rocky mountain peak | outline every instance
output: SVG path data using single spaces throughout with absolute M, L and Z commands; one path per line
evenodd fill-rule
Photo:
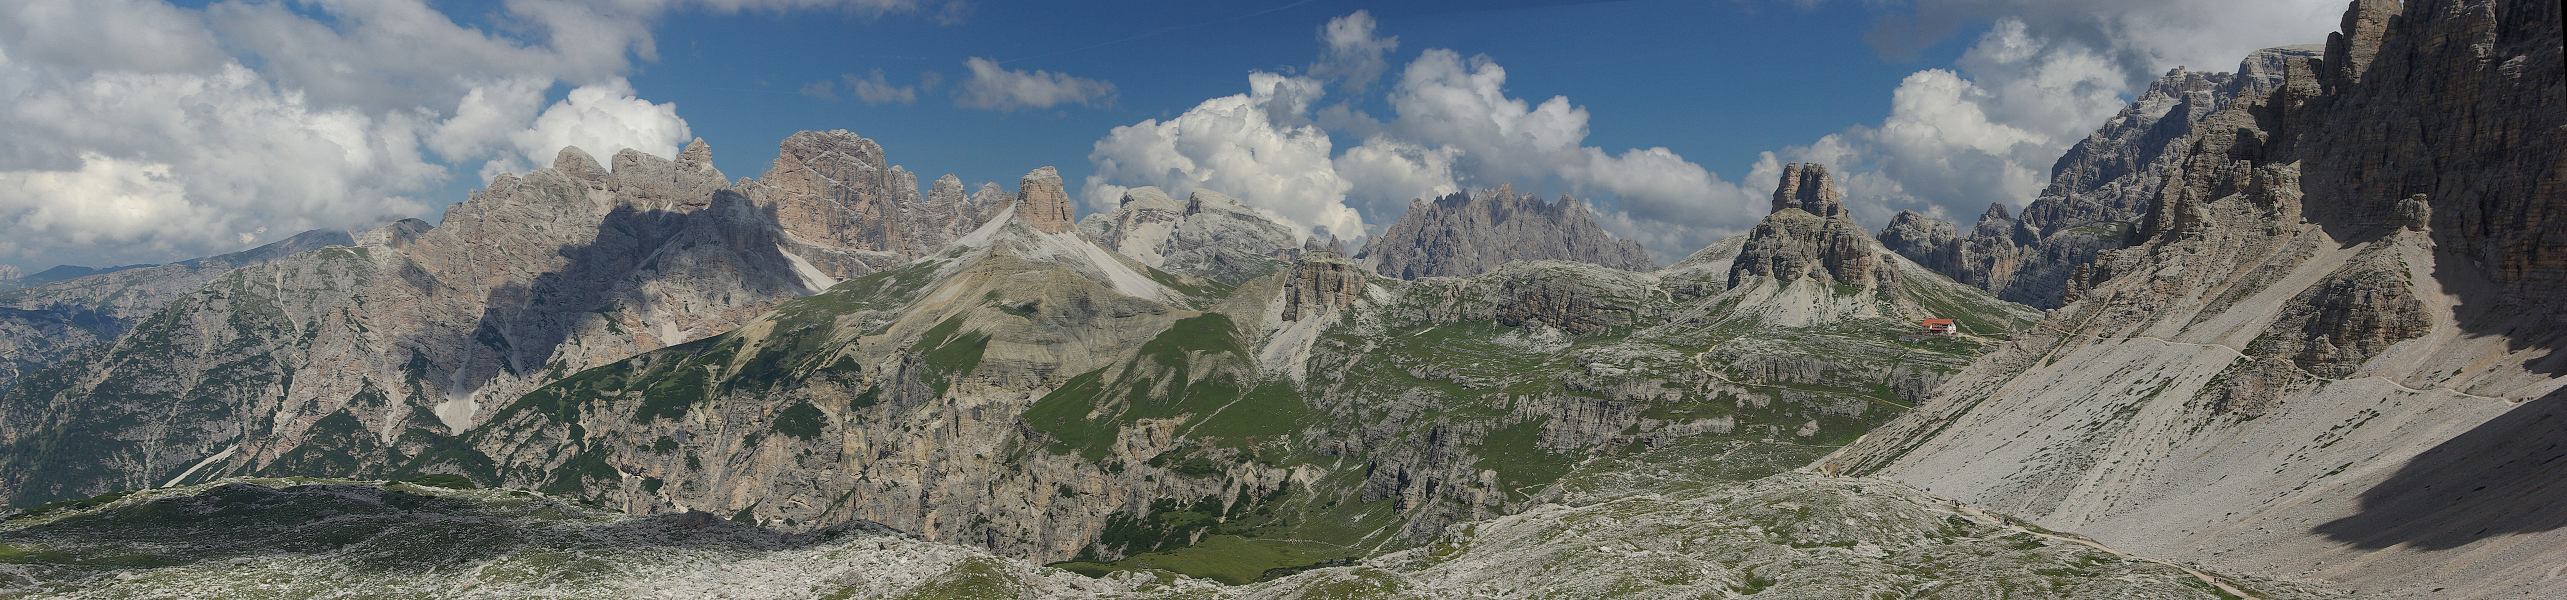
M 2002 202 L 1992 203 L 1982 214 L 1975 223 L 1973 234 L 1983 236 L 2002 236 L 2009 235 L 2017 225 L 2017 220 Z
M 1199 189 L 1189 194 L 1185 208 L 1186 214 L 1200 214 L 1208 211 L 1253 212 L 1250 208 L 1231 197 L 1216 191 Z
M 1785 166 L 1779 185 L 1774 193 L 1772 210 L 1780 211 L 1786 208 L 1798 208 L 1806 212 L 1823 217 L 1830 217 L 1843 214 L 1842 194 L 1824 165 L 1815 163 L 1793 163 Z
M 1774 211 L 1752 230 L 1731 270 L 1731 287 L 1743 285 L 1748 277 L 1769 277 L 1787 284 L 1802 279 L 1818 279 L 1842 284 L 1871 285 L 1888 277 L 1887 263 L 1877 252 L 1879 245 L 1843 209 L 1840 192 L 1835 186 L 1824 165 L 1795 163 L 1785 168 L 1774 196 Z
M 1895 221 L 1881 233 L 1884 246 L 1949 277 L 1994 292 L 2004 299 L 2051 308 L 2066 303 L 2075 273 L 2105 253 L 2128 245 L 2151 209 L 2154 197 L 2175 170 L 2175 155 L 2187 149 L 2179 144 L 2220 110 L 2238 102 L 2260 100 L 2280 89 L 2291 64 L 2306 64 L 2318 51 L 2312 47 L 2294 46 L 2262 50 L 2247 56 L 2233 73 L 2208 73 L 2179 68 L 2168 71 L 2085 139 L 2071 146 L 2055 163 L 2050 184 L 2017 215 L 1984 214 L 1976 224 L 1947 239 L 1926 233 L 1946 227 Z
M 407 245 L 432 228 L 432 225 L 423 220 L 414 218 L 404 218 L 366 230 L 354 236 L 354 244 L 360 246 L 397 248 Z
M 1953 223 L 1903 209 L 1879 233 L 1877 240 L 1886 248 L 1938 272 L 1949 272 L 1948 265 L 1953 262 L 1960 234 Z
M 1151 267 L 1235 284 L 1273 271 L 1281 261 L 1289 258 L 1299 244 L 1293 229 L 1215 190 L 1195 190 L 1181 203 L 1154 186 L 1127 189 L 1118 207 L 1110 212 L 1091 215 L 1079 225 L 1082 232 L 1097 243 Z
M 680 159 L 672 160 L 631 148 L 619 150 L 612 159 L 611 188 L 617 191 L 620 201 L 647 210 L 690 211 L 708 206 L 713 191 L 730 187 L 728 180 L 710 163 L 709 148 L 698 140 L 689 145 L 690 153 L 681 153 Z
M 1484 273 L 1512 260 L 1567 260 L 1627 270 L 1647 270 L 1654 262 L 1638 244 L 1612 235 L 1595 222 L 1583 204 L 1565 196 L 1554 202 L 1516 193 L 1511 184 L 1474 192 L 1449 194 L 1431 201 L 1413 200 L 1409 211 L 1366 245 L 1360 258 L 1381 274 L 1410 279 Z
M 676 167 L 682 171 L 700 173 L 710 172 L 714 171 L 709 145 L 702 138 L 696 138 L 687 143 L 676 160 Z
M 1021 178 L 1016 204 L 1015 218 L 1040 231 L 1051 233 L 1062 233 L 1074 230 L 1073 209 L 1061 178 L 1053 167 L 1046 166 L 1031 171 Z
M 579 181 L 587 182 L 593 187 L 601 188 L 606 184 L 609 173 L 594 157 L 576 146 L 564 146 L 557 154 L 550 168 Z
M 967 203 L 968 198 L 963 188 L 963 182 L 954 174 L 945 174 L 932 182 L 931 186 L 926 198 L 929 205 L 934 206 L 961 206 Z
M 930 254 L 984 222 L 1007 202 L 985 202 L 982 196 L 963 196 L 963 183 L 951 174 L 937 180 L 922 200 L 915 172 L 890 164 L 881 145 L 847 130 L 797 132 L 781 142 L 776 160 L 765 175 L 740 186 L 761 206 L 771 208 L 785 231 L 794 238 L 832 246 L 873 257 L 865 260 L 880 267 Z
M 1977 223 L 1983 225 L 1994 222 L 2012 223 L 2014 219 L 2010 212 L 2002 202 L 1990 204 L 1988 208 L 1983 212 Z
M 1344 243 L 1331 232 L 1314 231 L 1305 237 L 1302 250 L 1305 255 L 1322 253 L 1343 258 L 1344 252 Z
M 2320 81 L 2330 91 L 2359 81 L 2379 52 L 2383 37 L 2390 27 L 2391 19 L 2399 15 L 2405 8 L 2403 0 L 2354 0 L 2342 18 L 2339 31 L 2330 33 L 2324 47 L 2324 59 L 2319 74 Z

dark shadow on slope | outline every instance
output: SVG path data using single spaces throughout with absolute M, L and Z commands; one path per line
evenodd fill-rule
M 513 491 L 482 492 L 514 496 L 496 501 L 354 483 L 319 483 L 274 488 L 250 483 L 228 483 L 192 495 L 168 497 L 72 516 L 4 534 L 10 545 L 31 550 L 15 560 L 103 571 L 213 563 L 248 557 L 325 554 L 351 568 L 367 572 L 416 574 L 461 568 L 513 553 L 532 551 L 606 551 L 666 548 L 738 551 L 773 551 L 809 547 L 853 535 L 896 535 L 878 527 L 858 525 L 807 533 L 785 532 L 696 512 L 596 520 L 602 509 L 572 505 L 555 499 Z
M 643 282 L 670 277 L 735 278 L 746 293 L 783 299 L 801 294 L 800 283 L 789 260 L 782 255 L 772 208 L 761 208 L 735 191 L 716 191 L 707 207 L 685 212 L 642 210 L 620 205 L 606 216 L 593 243 L 562 247 L 556 252 L 567 261 L 562 267 L 525 283 L 509 283 L 490 292 L 481 317 L 460 345 L 475 345 L 451 381 L 465 389 L 476 389 L 503 374 L 522 376 L 542 371 L 583 321 L 616 312 L 620 308 L 646 306 L 655 300 L 638 287 Z
M 2379 549 L 2403 544 L 2426 550 L 2447 550 L 2498 536 L 2556 530 L 2567 526 L 2567 390 L 2561 390 L 2522 405 L 2416 456 L 2389 478 L 2362 494 L 2358 513 L 2317 526 L 2311 531 L 2360 548 Z

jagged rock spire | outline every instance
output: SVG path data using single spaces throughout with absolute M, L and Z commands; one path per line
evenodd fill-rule
M 1843 208 L 1840 191 L 1835 187 L 1824 165 L 1796 163 L 1786 166 L 1774 196 L 1774 210 L 1750 234 L 1732 268 L 1732 286 L 1742 285 L 1748 276 L 1769 277 L 1786 283 L 1805 278 L 1869 286 L 1889 276 L 1883 260 L 1874 252 L 1879 245 L 1853 221 Z
M 1073 210 L 1060 177 L 1053 167 L 1046 166 L 1028 173 L 1020 181 L 1015 217 L 1038 230 L 1053 233 L 1069 232 L 1074 228 Z
M 685 145 L 675 162 L 678 169 L 684 172 L 715 172 L 708 144 L 701 138 L 695 138 Z
M 1788 208 L 1797 208 L 1822 217 L 1833 216 L 1843 213 L 1842 192 L 1834 183 L 1826 167 L 1816 163 L 1793 163 L 1786 166 L 1772 200 L 1772 210 L 1779 211 Z

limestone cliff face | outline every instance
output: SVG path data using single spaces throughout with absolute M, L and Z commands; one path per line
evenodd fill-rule
M 2223 106 L 2270 96 L 2279 85 L 2286 62 L 2315 56 L 2314 48 L 2298 47 L 2260 51 L 2245 59 L 2234 73 L 2203 73 L 2177 68 L 2162 76 L 2094 133 L 2073 146 L 2054 164 L 2052 182 L 2016 216 L 2007 214 L 2005 202 L 1994 203 L 1971 228 L 1945 240 L 1911 235 L 1951 226 L 1924 224 L 1933 218 L 1903 212 L 1882 234 L 1883 241 L 1893 250 L 1954 279 L 1994 292 L 2007 299 L 2050 309 L 2071 300 L 2077 272 L 2096 261 L 2101 254 L 2134 243 L 2134 231 L 2144 219 L 2158 190 L 2166 184 L 2172 153 L 2186 150 L 2177 144 Z
M 1772 199 L 1771 211 L 1778 212 L 1788 208 L 1796 209 L 1821 217 L 1834 217 L 1844 214 L 1843 193 L 1835 184 L 1824 165 L 1816 164 L 1791 163 L 1785 166 Z
M 2081 293 L 2031 333 L 1960 374 L 1931 401 L 1836 456 L 1845 464 L 2122 547 L 2234 571 L 2310 580 L 2376 596 L 2525 597 L 2556 591 L 2555 565 L 2567 543 L 2567 519 L 2522 517 L 2567 499 L 2567 472 L 2553 450 L 2567 441 L 2555 424 L 2567 416 L 2567 347 L 2556 326 L 2567 269 L 2557 247 L 2567 140 L 2567 80 L 2557 3 L 2509 0 L 2355 2 L 2322 54 L 2301 50 L 2259 52 L 2247 70 L 2280 74 L 2264 95 L 2245 95 L 2203 116 L 2158 159 L 2137 169 L 2163 177 L 2147 195 L 2129 247 L 2102 254 L 2071 282 Z
M 1296 232 L 1225 195 L 1209 190 L 1197 190 L 1180 203 L 1153 186 L 1130 189 L 1115 212 L 1093 215 L 1080 224 L 1081 232 L 1105 247 L 1155 268 L 1233 284 L 1266 274 L 1299 251 L 1302 245 Z
M 1536 197 L 1516 194 L 1511 186 L 1412 202 L 1409 210 L 1380 235 L 1368 242 L 1358 259 L 1383 274 L 1408 279 L 1483 273 L 1512 260 L 1569 260 L 1628 270 L 1647 270 L 1653 262 L 1639 244 L 1614 237 L 1596 224 L 1582 202 L 1566 197 L 1549 204 Z
M 772 209 L 785 234 L 814 244 L 879 254 L 859 260 L 865 266 L 833 269 L 833 277 L 847 277 L 931 253 L 976 227 L 1004 206 L 990 206 L 984 196 L 963 197 L 961 180 L 950 175 L 937 179 L 926 197 L 921 198 L 916 174 L 888 162 L 884 149 L 874 141 L 844 130 L 798 132 L 781 143 L 777 160 L 767 173 L 741 189 L 760 206 Z
M 402 457 L 424 452 L 487 419 L 490 409 L 550 380 L 637 353 L 725 331 L 777 302 L 828 287 L 839 272 L 863 271 L 866 249 L 815 245 L 788 234 L 755 201 L 732 190 L 699 142 L 673 161 L 626 150 L 605 166 L 577 149 L 565 149 L 550 168 L 502 176 L 446 212 L 443 224 L 397 223 L 365 233 L 365 245 L 322 247 L 223 273 L 174 297 L 100 351 L 0 396 L 0 481 L 18 503 L 162 483 L 174 477 L 266 472 L 374 473 Z
M 1279 317 L 1285 321 L 1299 321 L 1333 311 L 1352 307 L 1363 298 L 1369 279 L 1359 267 L 1330 251 L 1306 252 L 1296 263 L 1285 286 L 1284 302 Z
M 1016 217 L 1039 231 L 1050 233 L 1065 233 L 1074 231 L 1073 207 L 1056 169 L 1046 166 L 1029 173 L 1020 181 Z

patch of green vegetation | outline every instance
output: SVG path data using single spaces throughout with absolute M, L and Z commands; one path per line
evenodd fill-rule
M 862 392 L 852 397 L 847 408 L 852 411 L 865 409 L 880 403 L 881 389 L 878 385 L 874 387 L 868 387 Z
M 1541 428 L 1548 422 L 1547 418 L 1520 421 L 1492 432 L 1473 449 L 1479 459 L 1473 464 L 1476 468 L 1496 471 L 1501 486 L 1514 498 L 1526 498 L 1568 473 L 1578 460 L 1574 454 L 1555 453 L 1540 446 Z
M 1288 389 L 1258 397 L 1241 394 L 1241 381 L 1247 378 L 1248 352 L 1236 336 L 1232 320 L 1220 313 L 1210 313 L 1179 320 L 1140 347 L 1138 355 L 1115 372 L 1110 368 L 1078 375 L 1036 401 L 1021 417 L 1028 427 L 1049 437 L 1046 449 L 1060 453 L 1075 452 L 1093 461 L 1105 458 L 1125 426 L 1145 419 L 1190 418 L 1198 429 L 1207 419 L 1220 423 L 1202 434 L 1232 436 L 1233 442 L 1264 436 L 1287 435 L 1293 430 L 1294 422 L 1255 422 L 1259 415 L 1289 419 L 1306 410 Z M 1240 417 L 1224 419 L 1219 415 L 1246 404 Z
M 1360 552 L 1356 549 L 1325 543 L 1294 540 L 1249 538 L 1233 535 L 1207 535 L 1195 544 L 1174 549 L 1144 553 L 1113 562 L 1073 561 L 1050 565 L 1090 576 L 1101 577 L 1115 572 L 1159 570 L 1206 578 L 1234 585 L 1250 583 L 1326 564 L 1341 564 Z
M 382 453 L 382 444 L 356 417 L 343 409 L 320 419 L 307 431 L 305 441 L 262 470 L 264 474 L 340 477 L 353 477 L 366 467 L 359 460 Z
M 1104 390 L 1102 379 L 1105 369 L 1100 369 L 1074 377 L 1035 402 L 1020 417 L 1028 427 L 1050 438 L 1049 449 L 1061 453 L 1076 452 L 1092 461 L 1104 458 L 1120 431 L 1119 425 L 1110 419 L 1094 420 L 1090 418 Z
M 1910 300 L 1937 316 L 1954 319 L 1956 328 L 1963 333 L 1985 337 L 2000 337 L 2030 326 L 2037 316 L 2029 313 L 2008 310 L 2010 303 L 1994 298 L 1959 289 L 1943 289 L 1929 285 L 1911 285 L 1902 288 Z
M 1169 328 L 1141 346 L 1140 356 L 1151 359 L 1163 366 L 1182 368 L 1187 365 L 1187 356 L 1195 354 L 1227 353 L 1244 358 L 1248 353 L 1236 336 L 1236 326 L 1230 318 L 1220 313 L 1206 313 L 1176 321 Z
M 1225 447 L 1246 448 L 1270 441 L 1280 441 L 1292 435 L 1308 424 L 1313 417 L 1299 391 L 1288 381 L 1267 381 L 1258 385 L 1236 401 L 1199 421 L 1184 433 L 1189 437 L 1204 439 Z
M 654 369 L 641 392 L 641 401 L 631 418 L 636 423 L 646 423 L 655 419 L 666 420 L 680 420 L 693 405 L 711 400 L 712 392 L 712 369 L 721 363 L 714 360 L 698 360 L 708 358 L 728 358 L 725 352 L 721 357 L 688 356 L 667 370 Z
M 611 483 L 621 480 L 621 473 L 606 462 L 603 452 L 587 451 L 579 452 L 553 471 L 551 479 L 536 490 L 544 493 L 572 497 L 583 497 L 592 483 Z
M 806 441 L 816 440 L 822 430 L 826 416 L 821 410 L 807 402 L 798 400 L 777 413 L 773 429 L 780 434 Z
M 1177 500 L 1164 498 L 1153 501 L 1145 517 L 1118 513 L 1109 517 L 1096 545 L 1113 554 L 1127 554 L 1180 546 L 1222 521 L 1224 513 L 1221 497 L 1206 497 L 1181 505 Z
M 940 395 L 946 392 L 956 378 L 966 375 L 975 369 L 983 359 L 990 336 L 977 331 L 965 332 L 961 329 L 964 324 L 960 315 L 949 318 L 926 331 L 910 350 L 924 359 L 927 369 L 927 381 Z

